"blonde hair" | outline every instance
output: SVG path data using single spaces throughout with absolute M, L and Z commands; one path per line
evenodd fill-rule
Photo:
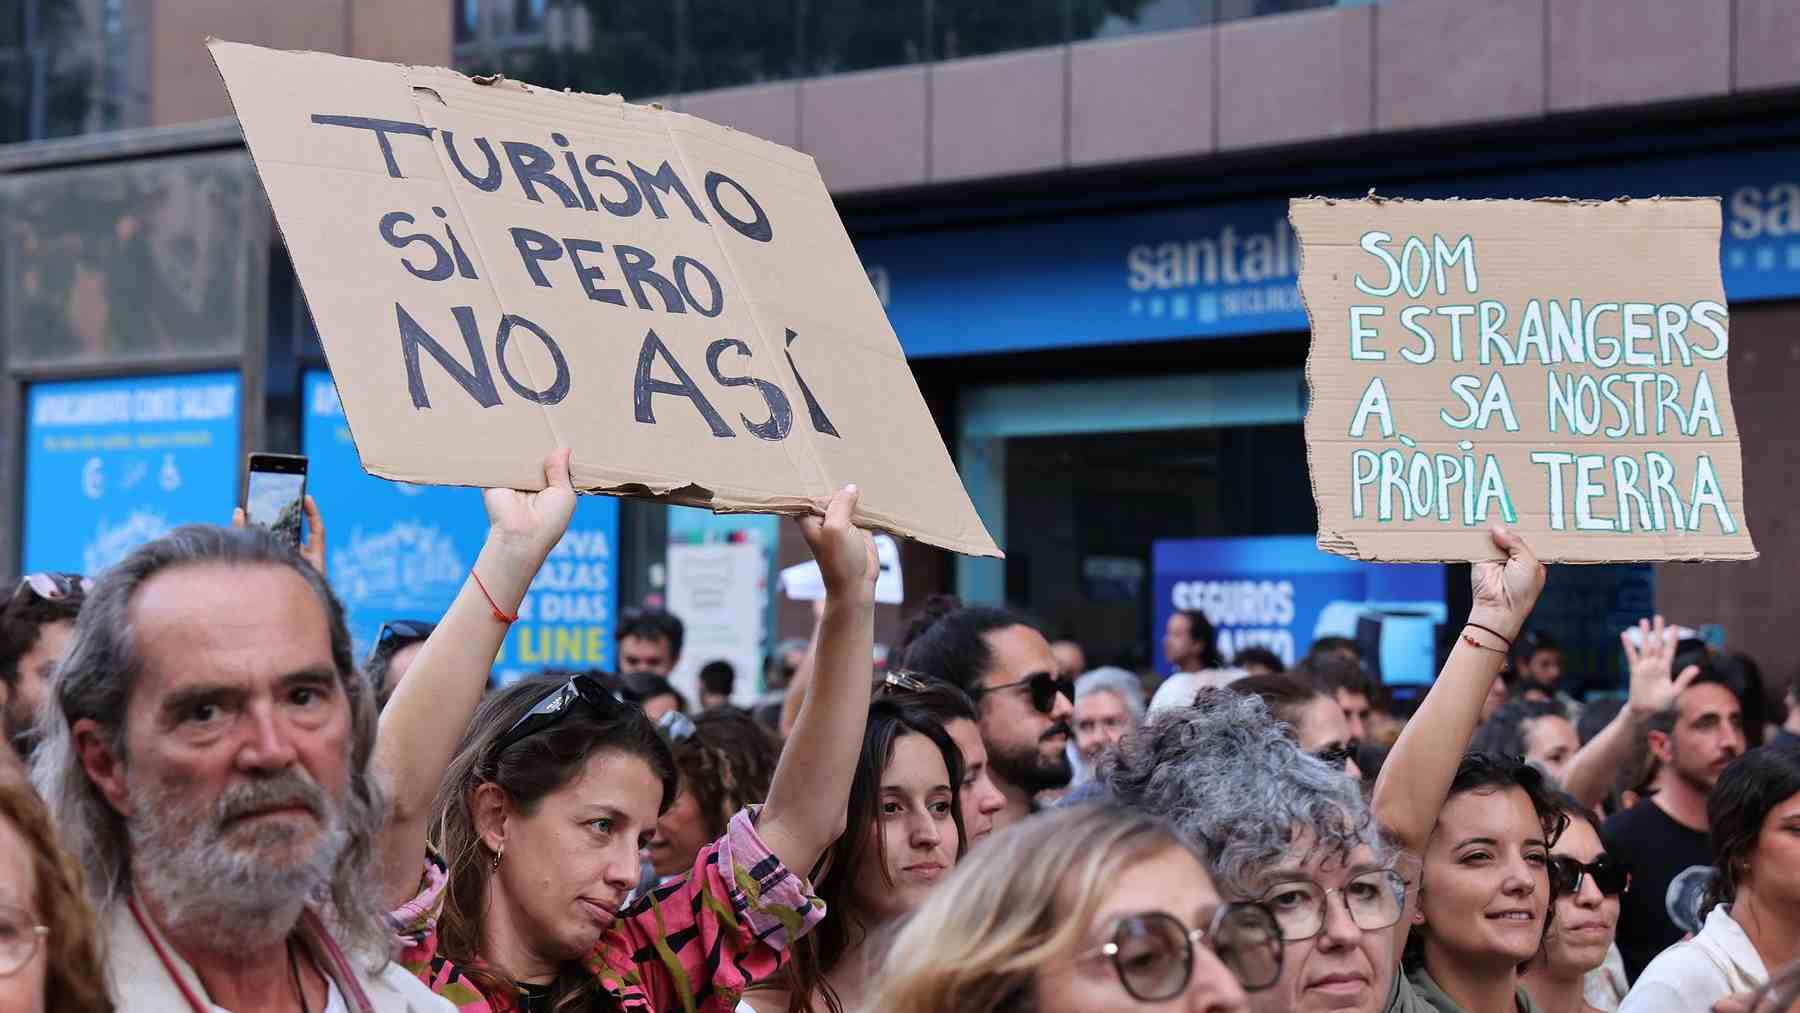
M 1030 1008 L 1037 969 L 1074 958 L 1112 883 L 1126 867 L 1176 848 L 1190 853 L 1204 875 L 1204 859 L 1170 824 L 1153 816 L 1109 806 L 1078 806 L 1031 818 L 997 834 L 956 868 L 898 932 L 883 963 L 870 1007 L 889 1013 L 931 1013 L 952 1008 L 964 1013 L 993 1013 L 1002 1009 Z

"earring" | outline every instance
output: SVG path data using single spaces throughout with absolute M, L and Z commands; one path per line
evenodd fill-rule
M 490 863 L 490 871 L 496 874 L 499 868 L 504 847 L 503 843 L 500 847 L 495 850 Z

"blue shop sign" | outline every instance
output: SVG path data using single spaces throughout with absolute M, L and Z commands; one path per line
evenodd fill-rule
M 24 571 L 57 570 L 97 574 L 136 547 L 183 523 L 227 523 L 238 500 L 239 454 L 239 379 L 234 373 L 201 374 L 32 384 L 27 393 L 23 557 Z
M 909 358 L 1305 330 L 1308 323 L 1297 291 L 1298 253 L 1284 195 L 1209 205 L 1126 212 L 1072 214 L 1050 221 L 858 237 L 856 245 Z M 1739 302 L 1800 295 L 1800 147 L 1788 146 L 1541 171 L 1463 177 L 1380 187 L 1386 196 L 1517 198 L 1553 196 L 1605 199 L 1663 194 L 1720 195 L 1723 203 L 1722 270 L 1728 298 Z M 1326 192 L 1349 198 L 1367 190 L 1359 188 Z
M 366 655 L 382 623 L 396 618 L 437 622 L 456 596 L 484 543 L 489 524 L 478 489 L 406 484 L 373 477 L 362 468 L 330 373 L 312 370 L 306 374 L 304 441 L 310 460 L 309 488 L 319 505 L 330 535 L 328 567 L 331 583 L 344 604 L 359 657 Z M 582 496 L 568 531 L 552 553 L 519 608 L 519 617 L 495 662 L 496 680 L 503 683 L 546 669 L 612 668 L 617 597 L 618 501 L 611 496 Z
M 1367 666 L 1388 685 L 1423 685 L 1435 679 L 1437 632 L 1447 620 L 1443 564 L 1370 564 L 1328 554 L 1318 549 L 1312 535 L 1162 540 L 1152 543 L 1153 599 L 1151 638 L 1157 672 L 1170 670 L 1160 644 L 1167 620 L 1176 611 L 1199 610 L 1215 625 L 1220 653 L 1229 661 L 1239 650 L 1254 646 L 1269 648 L 1289 666 L 1305 655 L 1315 639 L 1336 635 L 1356 641 Z

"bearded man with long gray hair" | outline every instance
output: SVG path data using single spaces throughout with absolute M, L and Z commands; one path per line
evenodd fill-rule
M 391 933 L 371 883 L 375 839 L 385 808 L 369 764 L 377 726 L 373 693 L 355 666 L 342 610 L 319 572 L 262 530 L 186 526 L 135 551 L 101 578 L 87 600 L 43 716 L 33 774 L 68 848 L 79 858 L 108 928 L 113 992 L 121 1009 L 190 1013 L 439 1013 L 452 1007 L 388 959 Z

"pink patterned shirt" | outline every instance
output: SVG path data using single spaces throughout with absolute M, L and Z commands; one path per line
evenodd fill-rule
M 816 925 L 825 915 L 825 904 L 814 895 L 810 884 L 784 867 L 756 832 L 756 806 L 737 813 L 720 839 L 700 850 L 689 874 L 659 886 L 624 910 L 584 961 L 624 1013 L 732 1013 L 746 987 L 770 978 L 785 962 L 789 945 Z M 437 922 L 445 901 L 447 878 L 442 859 L 430 854 L 419 895 L 393 913 L 403 950 L 396 961 L 465 1013 L 500 1013 L 514 1004 L 490 1002 L 438 948 Z

